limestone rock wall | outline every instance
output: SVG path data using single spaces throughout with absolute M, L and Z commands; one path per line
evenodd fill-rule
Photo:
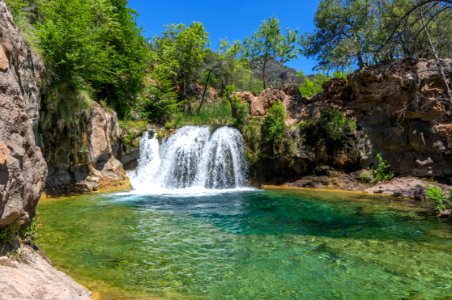
M 50 195 L 81 193 L 103 190 L 111 190 L 129 187 L 129 182 L 121 163 L 116 157 L 119 149 L 120 128 L 116 113 L 106 110 L 98 104 L 93 102 L 90 108 L 77 124 L 78 128 L 72 128 L 77 133 L 59 136 L 58 141 L 44 134 L 46 161 L 49 165 L 49 175 L 46 184 L 46 192 Z
M 0 228 L 10 225 L 27 223 L 34 215 L 36 206 L 42 191 L 47 173 L 47 168 L 39 147 L 36 147 L 34 129 L 36 131 L 39 118 L 39 110 L 41 99 L 40 88 L 43 69 L 43 64 L 32 52 L 30 48 L 21 37 L 19 31 L 15 26 L 11 15 L 4 2 L 0 0 Z

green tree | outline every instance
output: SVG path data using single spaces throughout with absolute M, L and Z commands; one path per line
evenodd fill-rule
M 136 23 L 137 12 L 127 7 L 128 0 L 110 0 L 114 8 L 114 16 L 118 25 L 117 31 L 112 28 L 109 33 L 105 38 L 107 44 L 112 46 L 113 54 L 110 58 L 112 65 L 113 80 L 105 84 L 101 84 L 98 88 L 99 92 L 98 97 L 101 99 L 105 98 L 109 100 L 110 105 L 113 106 L 120 116 L 127 116 L 131 110 L 138 110 L 137 105 L 138 103 L 137 98 L 140 94 L 143 88 L 143 81 L 149 61 L 149 48 Z
M 189 27 L 183 24 L 177 24 L 169 25 L 161 37 L 154 38 L 151 48 L 154 53 L 151 61 L 153 69 L 159 69 L 159 72 L 164 73 L 166 78 L 172 81 L 177 88 L 180 99 L 186 99 L 193 94 L 192 90 L 195 83 L 199 81 L 201 77 L 201 72 L 207 52 L 208 40 L 208 35 L 201 23 L 197 22 L 193 22 Z
M 361 0 L 322 0 L 315 16 L 315 22 L 316 28 L 314 32 L 304 35 L 302 39 L 303 54 L 309 57 L 315 57 L 319 62 L 316 68 L 325 70 L 347 68 L 356 65 L 360 68 L 371 64 L 409 57 L 434 57 L 427 32 L 431 32 L 433 42 L 437 47 L 439 55 L 448 56 L 451 52 L 451 38 L 449 33 L 452 29 L 450 20 L 452 16 L 450 1 L 422 0 L 383 0 L 379 1 Z M 422 19 L 426 20 L 424 25 Z
M 88 89 L 93 97 L 98 100 L 105 100 L 114 107 L 121 117 L 126 116 L 134 106 L 138 95 L 143 88 L 142 84 L 148 60 L 148 48 L 135 22 L 136 13 L 127 7 L 127 0 L 49 0 L 47 1 L 38 1 L 38 20 L 36 26 L 39 37 L 39 43 L 48 67 L 52 73 L 53 86 L 56 90 L 65 91 L 60 88 L 66 86 L 67 91 L 77 88 Z
M 118 31 L 119 25 L 113 14 L 114 7 L 105 0 L 51 0 L 40 2 L 40 21 L 38 25 L 41 46 L 44 52 L 44 56 L 53 73 L 53 79 L 56 84 L 63 82 L 71 82 L 75 84 L 84 84 L 88 82 L 107 83 L 113 79 L 111 70 L 112 62 L 110 58 L 113 56 L 113 47 L 105 42 L 105 38 L 111 30 Z
M 274 60 L 283 63 L 295 59 L 298 55 L 297 43 L 299 42 L 298 31 L 288 29 L 286 35 L 282 34 L 278 18 L 273 17 L 264 21 L 259 27 L 256 33 L 249 38 L 245 39 L 244 44 L 244 53 L 247 58 L 254 62 L 259 64 L 262 72 L 262 79 L 264 90 L 266 87 L 266 68 L 269 61 Z

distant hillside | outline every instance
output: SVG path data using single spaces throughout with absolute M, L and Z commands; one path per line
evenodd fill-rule
M 286 84 L 301 84 L 303 81 L 303 79 L 298 77 L 295 69 L 288 67 L 277 61 L 273 60 L 267 64 L 266 71 L 267 82 L 268 86 L 272 86 L 273 87 L 278 88 Z M 251 63 L 252 70 L 257 78 L 261 78 L 262 74 L 262 68 L 260 62 Z

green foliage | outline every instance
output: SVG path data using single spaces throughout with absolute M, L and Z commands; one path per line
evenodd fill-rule
M 431 49 L 420 18 L 421 11 L 427 21 L 427 27 L 434 39 L 434 43 L 442 56 L 448 56 L 451 52 L 451 38 L 448 33 L 452 30 L 451 23 L 452 12 L 447 1 L 426 1 L 417 9 L 413 10 L 409 16 L 405 15 L 420 1 L 408 0 L 390 0 L 374 1 L 360 0 L 356 1 L 330 0 L 321 0 L 315 16 L 315 31 L 309 34 L 304 35 L 302 41 L 304 55 L 316 58 L 318 62 L 317 69 L 327 70 L 341 68 L 348 68 L 356 65 L 360 68 L 371 64 L 409 57 L 431 57 Z
M 149 48 L 145 40 L 141 34 L 141 30 L 136 23 L 136 12 L 128 7 L 128 0 L 110 0 L 113 6 L 114 12 L 113 16 L 117 25 L 116 31 L 110 27 L 104 43 L 112 47 L 112 56 L 110 56 L 111 66 L 111 79 L 108 83 L 93 84 L 97 92 L 97 98 L 102 99 L 106 98 L 109 105 L 113 107 L 118 113 L 120 117 L 127 117 L 140 110 L 140 103 L 138 99 L 144 87 L 143 83 L 150 58 Z
M 164 126 L 169 127 L 180 127 L 186 125 L 232 125 L 235 121 L 232 117 L 232 113 L 230 101 L 223 100 L 204 104 L 199 112 L 187 113 L 178 115 L 172 122 L 169 122 Z
M 303 83 L 299 86 L 299 90 L 302 96 L 309 97 L 315 96 L 323 91 L 323 84 L 333 78 L 338 78 L 347 79 L 347 73 L 338 71 L 334 72 L 332 77 L 324 74 L 320 73 L 315 74 L 312 79 L 304 75 L 301 70 L 298 75 L 298 76 L 303 79 Z
M 180 114 L 183 101 L 178 100 L 178 96 L 171 81 L 165 78 L 165 75 L 160 76 L 156 69 L 153 73 L 156 83 L 149 84 L 145 90 L 144 96 L 141 99 L 141 103 L 142 111 L 141 116 L 148 120 L 162 124 Z
M 326 75 L 322 74 L 318 73 L 320 74 L 316 74 L 312 80 L 308 77 L 304 77 L 304 79 L 303 83 L 299 86 L 299 90 L 302 96 L 312 97 L 313 96 L 322 92 L 323 90 L 322 86 L 324 82 L 325 82 L 331 79 L 331 78 Z
M 285 108 L 282 102 L 277 101 L 273 103 L 263 121 L 261 126 L 262 146 L 263 152 L 270 157 L 283 155 L 287 149 L 287 129 L 285 124 L 286 114 Z
M 36 21 L 38 13 L 37 8 L 37 4 L 40 0 L 5 0 L 5 1 L 13 16 L 15 24 L 21 29 L 21 34 L 25 39 L 32 47 L 35 52 L 42 54 L 42 50 L 39 45 L 39 40 L 38 40 L 35 27 L 33 26 Z
M 330 108 L 325 108 L 320 112 L 320 116 L 317 118 L 304 120 L 299 123 L 298 127 L 301 131 L 311 135 L 315 136 L 315 132 L 320 131 L 329 141 L 334 142 L 339 142 L 345 139 L 347 135 L 351 134 L 357 127 L 355 118 L 350 118 L 340 111 L 336 109 Z
M 234 126 L 240 129 L 245 125 L 246 121 L 249 116 L 250 107 L 249 104 L 242 101 L 236 96 L 233 96 L 230 101 L 232 110 L 233 116 L 235 119 Z
M 244 52 L 245 56 L 252 61 L 261 64 L 263 88 L 266 89 L 266 67 L 269 61 L 274 60 L 283 63 L 295 59 L 298 55 L 298 50 L 296 46 L 299 40 L 298 37 L 298 32 L 288 29 L 286 35 L 282 34 L 278 18 L 273 17 L 263 21 L 254 35 L 244 41 Z
M 29 224 L 23 225 L 13 224 L 15 225 L 10 225 L 4 228 L 0 229 L 0 250 L 3 250 L 3 247 L 11 245 L 16 242 L 20 242 L 29 240 L 34 241 L 37 237 L 38 225 L 39 223 L 36 215 Z
M 259 119 L 254 117 L 249 117 L 246 121 L 244 126 L 243 126 L 241 131 L 244 139 L 246 142 L 246 154 L 248 162 L 252 164 L 256 163 L 259 159 L 261 154 L 261 145 L 262 141 L 261 136 L 261 125 Z
M 159 80 L 168 80 L 177 88 L 179 99 L 186 99 L 193 94 L 192 92 L 193 84 L 201 79 L 203 63 L 207 53 L 208 35 L 201 23 L 197 22 L 193 22 L 189 27 L 183 24 L 177 24 L 169 25 L 163 33 L 161 37 L 155 37 L 151 45 L 152 52 L 151 63 L 152 67 L 151 76 L 156 73 Z
M 61 83 L 63 84 L 53 86 L 47 96 L 42 113 L 41 124 L 43 128 L 47 133 L 51 133 L 55 136 L 64 133 L 77 137 L 78 133 L 80 119 L 87 117 L 87 114 L 93 103 L 92 97 L 91 95 L 92 91 L 73 86 L 73 85 L 66 83 Z
M 230 85 L 225 88 L 224 95 L 225 100 L 230 102 L 231 107 L 232 117 L 235 119 L 234 126 L 240 129 L 244 127 L 249 116 L 250 107 L 248 103 L 243 102 L 239 97 L 233 94 L 236 90 L 235 85 Z
M 335 141 L 339 141 L 345 139 L 346 135 L 352 133 L 356 128 L 356 120 L 353 118 L 349 118 L 338 110 L 334 109 L 324 109 L 320 116 L 319 122 L 321 127 L 325 130 L 327 135 L 331 140 Z
M 136 13 L 127 6 L 127 0 L 9 0 L 8 4 L 28 40 L 41 54 L 51 75 L 53 92 L 60 90 L 60 86 L 67 86 L 73 89 L 90 90 L 90 97 L 97 101 L 104 100 L 117 111 L 120 117 L 128 116 L 136 107 L 137 96 L 142 91 L 142 84 L 148 60 L 148 47 L 135 22 Z M 76 101 L 75 97 L 64 101 Z
M 104 0 L 90 0 L 86 1 L 70 0 L 51 0 L 40 2 L 40 9 L 41 18 L 38 27 L 41 44 L 44 51 L 46 61 L 53 71 L 56 84 L 77 80 L 76 84 L 90 82 L 98 84 L 106 83 L 113 80 L 111 69 L 112 63 L 113 47 L 105 42 L 105 37 L 109 35 L 110 30 L 117 31 L 119 25 L 113 14 L 114 8 L 111 4 Z
M 373 175 L 372 171 L 366 170 L 364 170 L 360 172 L 358 180 L 362 183 L 371 183 L 373 180 Z
M 436 212 L 440 213 L 446 209 L 446 197 L 440 187 L 433 185 L 429 185 L 426 187 L 425 194 L 427 199 L 430 203 Z
M 376 156 L 376 165 L 373 170 L 373 179 L 374 183 L 377 183 L 382 181 L 386 181 L 391 179 L 395 176 L 391 170 L 391 166 L 382 156 L 379 152 Z
M 122 140 L 125 145 L 131 145 L 138 146 L 138 138 L 140 137 L 143 132 L 147 130 L 147 123 L 146 121 L 124 120 L 120 120 L 119 123 L 121 130 L 121 136 Z

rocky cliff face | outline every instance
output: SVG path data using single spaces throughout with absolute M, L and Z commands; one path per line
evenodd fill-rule
M 77 123 L 77 128 L 72 128 L 75 134 L 62 135 L 55 139 L 50 135 L 43 132 L 45 144 L 45 157 L 49 165 L 49 175 L 46 184 L 46 190 L 48 194 L 53 195 L 77 193 L 84 193 L 101 190 L 110 190 L 126 188 L 130 185 L 121 163 L 116 157 L 119 146 L 120 129 L 116 114 L 103 108 L 98 104 L 93 102 L 90 107 Z
M 376 153 L 380 153 L 390 163 L 395 174 L 401 176 L 433 177 L 449 181 L 452 177 L 452 110 L 444 96 L 445 88 L 434 60 L 420 60 L 399 62 L 362 70 L 351 75 L 348 81 L 341 79 L 334 79 L 324 84 L 322 93 L 310 99 L 303 98 L 292 87 L 283 93 L 267 90 L 257 97 L 249 94 L 239 94 L 243 100 L 251 104 L 251 114 L 262 117 L 272 102 L 281 101 L 285 104 L 289 117 L 287 121 L 289 125 L 317 118 L 324 108 L 333 108 L 342 112 L 350 118 L 356 118 L 357 128 L 351 132 L 339 143 L 331 143 L 321 131 L 293 129 L 291 134 L 293 139 L 299 141 L 297 154 L 291 157 L 282 159 L 278 158 L 258 162 L 253 169 L 254 176 L 262 181 L 279 183 L 296 179 L 302 176 L 313 174 L 321 176 L 329 169 L 351 172 L 372 166 L 375 162 Z M 451 82 L 452 66 L 452 59 L 444 59 L 443 66 Z
M 3 1 L 0 1 L 0 133 L 0 228 L 14 224 L 23 224 L 29 222 L 35 213 L 35 208 L 43 188 L 47 172 L 46 164 L 39 149 L 36 145 L 34 131 L 37 127 L 39 116 L 39 110 L 41 98 L 40 91 L 43 66 L 39 59 L 34 54 L 21 37 L 13 22 L 12 18 Z
M 359 120 L 359 124 L 367 133 L 375 151 L 380 152 L 392 165 L 395 172 L 403 176 L 432 177 L 447 178 L 452 177 L 452 110 L 444 96 L 444 85 L 435 62 L 423 60 L 416 62 L 408 61 L 365 70 L 352 75 L 349 86 L 345 85 L 330 93 L 335 94 L 342 89 L 351 89 L 350 97 L 342 96 L 342 108 L 350 111 Z M 445 59 L 443 64 L 451 82 L 452 73 L 452 59 Z

